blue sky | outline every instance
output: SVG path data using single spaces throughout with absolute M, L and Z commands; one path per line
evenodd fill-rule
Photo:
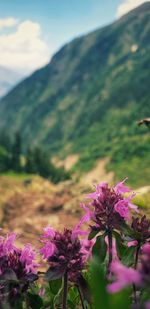
M 53 53 L 61 47 L 61 46 L 75 37 L 83 34 L 110 23 L 134 7 L 144 2 L 143 0 L 42 0 L 2 0 L 0 3 L 0 65 L 7 66 L 17 70 L 23 71 L 26 73 L 30 72 L 48 62 Z

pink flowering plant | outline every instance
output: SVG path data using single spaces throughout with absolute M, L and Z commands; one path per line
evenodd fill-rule
M 72 230 L 65 228 L 63 232 L 56 231 L 50 227 L 45 228 L 42 236 L 42 240 L 43 246 L 41 250 L 41 253 L 48 263 L 49 267 L 45 275 L 45 279 L 49 281 L 51 280 L 63 278 L 63 308 L 67 308 L 67 299 L 68 281 L 74 284 L 78 288 L 80 299 L 81 297 L 81 302 L 83 301 L 82 296 L 80 292 L 80 288 L 81 282 L 85 281 L 82 275 L 84 269 L 88 259 L 90 258 L 93 241 L 86 239 L 79 239 L 79 235 L 83 233 L 79 228 L 79 224 Z
M 126 179 L 111 188 L 106 182 L 95 186 L 95 191 L 87 195 L 87 202 L 81 205 L 82 209 L 84 213 L 78 224 L 72 229 L 66 227 L 61 231 L 55 230 L 52 226 L 45 227 L 40 237 L 40 249 L 38 252 L 38 260 L 41 259 L 42 271 L 37 263 L 35 252 L 29 244 L 20 249 L 15 245 L 16 235 L 12 233 L 8 235 L 0 237 L 0 308 L 29 309 L 98 309 L 145 309 L 150 308 L 150 220 L 138 210 L 137 206 L 133 204 L 133 199 L 135 195 L 125 184 Z
M 16 300 L 25 296 L 27 291 L 31 284 L 38 279 L 37 272 L 38 265 L 35 259 L 36 255 L 30 244 L 28 244 L 21 249 L 15 245 L 16 236 L 15 232 L 5 236 L 0 236 L 0 298 L 1 308 L 2 306 L 6 307 L 6 302 L 10 306 L 15 307 Z

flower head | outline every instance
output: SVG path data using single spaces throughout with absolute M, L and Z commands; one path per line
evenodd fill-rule
M 117 261 L 111 263 L 111 270 L 112 272 L 115 276 L 116 280 L 108 285 L 107 288 L 110 293 L 115 293 L 119 291 L 127 286 L 134 284 L 138 285 L 141 284 L 141 276 L 138 271 L 130 267 L 129 268 Z
M 139 270 L 142 276 L 143 282 L 145 284 L 150 284 L 150 243 L 146 243 L 142 248 L 141 262 L 139 268 Z
M 53 235 L 49 236 L 45 239 L 45 233 L 41 239 L 45 246 L 40 250 L 44 258 L 47 259 L 49 266 L 49 272 L 51 271 L 53 274 L 53 279 L 55 278 L 62 277 L 67 271 L 70 281 L 76 281 L 84 268 L 86 262 L 90 255 L 93 243 L 93 241 L 85 240 L 80 240 L 77 234 L 77 227 L 75 230 L 65 229 L 62 233 L 55 231 Z
M 96 190 L 94 193 L 88 194 L 87 198 L 88 198 L 92 199 L 91 204 L 90 202 L 88 206 L 90 210 L 90 217 L 95 224 L 92 227 L 92 229 L 97 230 L 105 230 L 114 228 L 119 229 L 125 220 L 130 218 L 130 208 L 136 210 L 137 207 L 131 203 L 132 197 L 133 199 L 134 194 L 129 195 L 131 196 L 125 197 L 123 193 L 130 192 L 130 189 L 124 185 L 125 180 L 113 187 L 109 187 L 107 183 L 102 183 L 96 186 Z
M 150 220 L 146 218 L 145 214 L 141 219 L 137 217 L 133 217 L 132 220 L 131 227 L 133 230 L 133 231 L 137 232 L 137 237 L 136 241 L 137 240 L 144 243 L 144 242 L 150 238 Z
M 16 234 L 12 233 L 4 237 L 0 236 L 0 277 L 3 278 L 3 284 L 0 284 L 0 299 L 3 299 L 7 289 L 7 294 L 13 299 L 12 295 L 17 298 L 18 293 L 21 293 L 27 289 L 30 283 L 37 279 L 37 269 L 38 265 L 35 261 L 35 253 L 32 248 L 29 244 L 22 249 L 15 246 Z M 12 285 L 8 284 L 11 279 Z

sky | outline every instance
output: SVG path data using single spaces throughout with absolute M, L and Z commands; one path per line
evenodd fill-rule
M 109 24 L 129 11 L 139 5 L 145 2 L 144 0 L 0 0 L 0 64 L 15 71 L 19 72 L 23 75 L 27 75 L 48 63 L 54 53 L 63 45 L 76 37 Z

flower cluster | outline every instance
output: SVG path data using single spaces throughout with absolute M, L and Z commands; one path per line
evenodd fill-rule
M 42 241 L 44 244 L 43 249 L 42 247 L 41 252 L 44 258 L 48 260 L 49 268 L 47 275 L 48 279 L 51 278 L 55 279 L 62 277 L 66 272 L 70 281 L 77 282 L 78 278 L 79 278 L 81 273 L 85 266 L 87 260 L 91 254 L 91 250 L 93 243 L 92 239 L 91 241 L 86 239 L 83 240 L 79 239 L 76 228 L 73 230 L 68 229 L 64 229 L 62 233 L 54 230 L 50 227 L 44 228 L 44 233 L 42 237 Z
M 139 266 L 139 270 L 142 277 L 143 284 L 144 283 L 149 285 L 150 283 L 150 243 L 146 243 L 143 247 L 142 249 L 141 262 Z
M 146 218 L 145 214 L 143 217 L 142 215 L 142 218 L 135 217 L 135 219 L 133 216 L 131 227 L 137 234 L 137 241 L 141 242 L 142 243 L 143 243 L 149 239 L 150 239 L 150 221 Z
M 137 269 L 132 269 L 134 268 L 124 266 L 124 265 L 120 263 L 122 262 L 116 261 L 111 264 L 111 270 L 114 275 L 115 275 L 115 279 L 114 282 L 108 285 L 108 290 L 110 293 L 114 293 L 119 291 L 125 287 L 129 285 L 134 284 L 138 286 L 142 286 L 149 285 L 150 283 L 150 243 L 146 243 L 142 248 L 138 266 Z
M 32 248 L 30 244 L 27 245 L 22 249 L 15 246 L 16 233 L 11 233 L 5 237 L 1 236 L 0 239 L 0 282 L 1 280 L 0 287 L 0 300 L 5 300 L 5 297 L 9 298 L 12 303 L 14 297 L 16 297 L 18 293 L 23 293 L 28 288 L 29 284 L 38 278 L 37 273 L 37 269 L 38 265 L 35 260 L 36 255 Z
M 130 267 L 129 268 L 125 266 L 118 261 L 111 263 L 111 272 L 115 275 L 115 279 L 113 283 L 109 284 L 107 288 L 110 293 L 115 293 L 119 291 L 129 285 L 135 284 L 139 285 L 141 282 L 141 277 L 138 271 Z
M 91 226 L 92 230 L 98 230 L 96 231 L 107 230 L 120 229 L 124 222 L 130 218 L 130 209 L 138 210 L 137 209 L 137 207 L 131 203 L 134 194 L 132 193 L 126 197 L 125 198 L 124 193 L 129 193 L 130 189 L 124 185 L 125 180 L 113 187 L 109 187 L 107 183 L 100 183 L 102 184 L 96 186 L 96 191 L 90 194 L 88 194 L 87 198 L 92 199 L 92 202 L 88 204 L 91 214 L 91 218 L 95 225 Z M 89 212 L 87 215 L 89 216 Z

